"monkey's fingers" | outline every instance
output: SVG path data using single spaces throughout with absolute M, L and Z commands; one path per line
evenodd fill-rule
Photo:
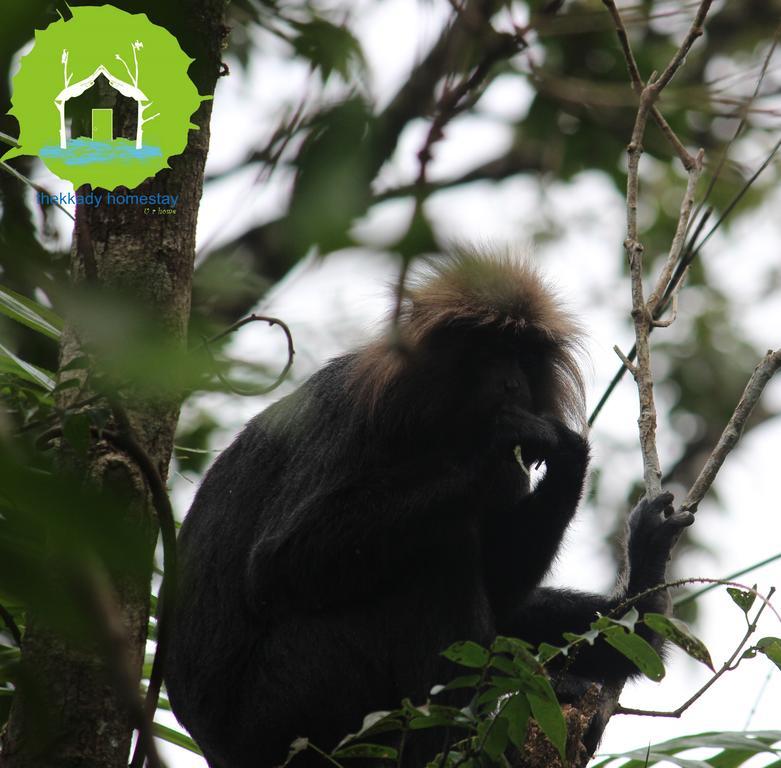
M 672 493 L 668 491 L 665 491 L 660 493 L 647 502 L 650 508 L 654 509 L 656 511 L 664 512 L 666 517 L 674 511 L 673 504 L 674 497 Z
M 690 511 L 673 511 L 672 513 L 666 516 L 666 524 L 676 528 L 684 528 L 693 524 L 695 517 Z

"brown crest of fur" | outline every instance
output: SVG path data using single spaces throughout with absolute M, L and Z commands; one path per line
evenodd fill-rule
M 483 254 L 473 249 L 461 248 L 429 262 L 428 269 L 407 288 L 399 320 L 395 343 L 386 338 L 370 344 L 359 355 L 353 376 L 360 392 L 369 398 L 368 408 L 373 411 L 393 381 L 404 372 L 406 361 L 437 331 L 447 328 L 494 328 L 503 335 L 517 335 L 519 350 L 526 343 L 537 343 L 546 350 L 548 392 L 546 398 L 551 414 L 579 429 L 585 428 L 585 404 L 584 385 L 577 357 L 582 345 L 582 330 L 562 306 L 562 302 L 536 269 L 527 260 L 509 255 Z

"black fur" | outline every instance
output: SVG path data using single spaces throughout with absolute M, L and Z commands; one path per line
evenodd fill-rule
M 253 419 L 207 474 L 180 533 L 181 583 L 165 680 L 175 714 L 203 749 L 212 768 L 265 768 L 283 763 L 292 739 L 305 735 L 326 751 L 359 727 L 367 712 L 397 707 L 404 696 L 423 703 L 433 684 L 446 682 L 455 672 L 439 653 L 452 642 L 469 639 L 488 645 L 497 634 L 514 635 L 533 642 L 561 643 L 561 632 L 585 630 L 597 611 L 605 613 L 629 595 L 662 581 L 674 531 L 691 521 L 670 516 L 670 494 L 639 504 L 630 517 L 628 581 L 611 597 L 539 588 L 579 503 L 588 461 L 587 441 L 545 410 L 552 375 L 547 359 L 552 342 L 530 329 L 450 324 L 426 334 L 366 400 L 367 350 L 333 360 L 296 391 Z M 572 672 L 592 680 L 615 682 L 636 672 L 631 663 L 602 644 L 579 653 Z M 547 473 L 533 493 L 514 453 L 517 445 L 526 464 L 544 460 Z M 666 595 L 647 599 L 639 609 L 665 610 Z M 309 751 L 292 764 L 326 764 Z M 411 751 L 405 764 L 418 768 Z

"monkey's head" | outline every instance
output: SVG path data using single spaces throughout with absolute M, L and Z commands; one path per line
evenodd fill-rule
M 407 288 L 393 344 L 387 338 L 371 344 L 359 354 L 354 372 L 360 400 L 382 421 L 395 420 L 403 424 L 421 420 L 434 428 L 444 426 L 445 420 L 455 428 L 471 420 L 487 423 L 498 410 L 509 407 L 555 417 L 580 431 L 585 424 L 584 386 L 577 360 L 583 333 L 552 290 L 529 262 L 506 255 L 482 255 L 473 250 L 463 249 L 429 262 L 427 269 Z

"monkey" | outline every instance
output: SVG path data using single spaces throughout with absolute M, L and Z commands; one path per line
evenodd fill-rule
M 396 708 L 404 696 L 423 703 L 434 685 L 454 677 L 454 666 L 440 654 L 453 642 L 469 639 L 487 646 L 499 634 L 561 645 L 563 631 L 580 632 L 631 596 L 663 583 L 672 543 L 693 516 L 674 512 L 669 492 L 641 502 L 629 515 L 625 575 L 610 597 L 542 586 L 580 501 L 588 468 L 584 386 L 578 359 L 584 333 L 530 261 L 463 248 L 439 258 L 405 292 L 393 333 L 329 362 L 292 393 L 254 417 L 208 471 L 180 530 L 180 588 L 165 665 L 167 690 L 174 713 L 202 748 L 211 768 L 266 768 L 284 763 L 292 740 L 304 736 L 323 750 L 332 750 L 345 735 L 358 730 L 366 713 Z M 638 673 L 630 661 L 600 641 L 576 655 L 571 673 L 586 680 L 614 684 Z M 662 590 L 640 600 L 639 611 L 668 611 L 669 596 Z M 326 763 L 308 749 L 291 760 L 295 768 Z M 418 768 L 430 758 L 405 749 L 405 765 Z M 546 469 L 533 489 L 526 468 L 541 462 Z M 663 642 L 640 629 L 658 650 Z

